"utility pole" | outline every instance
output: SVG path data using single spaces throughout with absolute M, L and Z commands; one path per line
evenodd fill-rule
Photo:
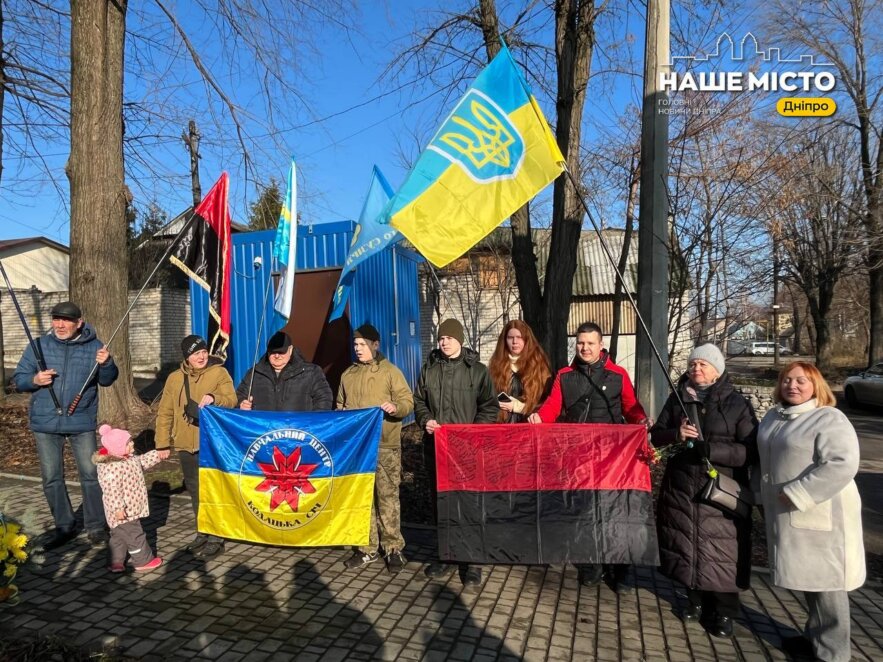
M 651 338 L 663 357 L 668 357 L 668 338 L 669 270 L 667 177 L 668 173 L 668 97 L 661 87 L 660 73 L 669 71 L 670 50 L 670 0 L 648 0 L 647 6 L 641 150 L 641 170 L 637 300 L 639 309 L 647 324 Z M 636 344 L 636 381 L 639 400 L 654 418 L 661 409 L 668 392 L 666 376 L 654 362 L 654 353 L 650 340 L 639 331 Z
M 198 206 L 202 199 L 201 188 L 199 177 L 199 142 L 201 137 L 194 120 L 190 120 L 188 126 L 188 133 L 182 133 L 182 138 L 189 152 L 190 158 L 191 184 L 193 203 L 194 208 Z
M 778 225 L 775 223 L 774 228 L 772 247 L 773 251 L 773 301 L 772 305 L 773 323 L 774 361 L 774 367 L 778 370 L 780 363 L 780 353 L 778 331 L 778 321 L 779 307 L 778 298 L 779 266 L 778 237 Z

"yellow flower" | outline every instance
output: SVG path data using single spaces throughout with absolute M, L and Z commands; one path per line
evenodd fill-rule
M 18 534 L 20 531 L 20 525 L 14 522 L 7 521 L 5 525 L 5 532 L 7 533 Z
M 27 561 L 27 554 L 24 550 L 20 549 L 13 549 L 12 554 L 15 559 L 21 562 Z
M 15 576 L 17 570 L 16 566 L 11 563 L 7 563 L 3 575 L 8 578 L 11 578 Z
M 7 557 L 9 553 L 6 547 L 1 544 L 0 545 L 0 562 L 4 561 Z

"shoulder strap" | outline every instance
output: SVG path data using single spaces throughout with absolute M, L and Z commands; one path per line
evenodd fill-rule
M 187 402 L 188 401 L 189 403 L 192 399 L 190 393 L 189 381 L 189 377 L 186 373 L 184 376 L 184 388 Z

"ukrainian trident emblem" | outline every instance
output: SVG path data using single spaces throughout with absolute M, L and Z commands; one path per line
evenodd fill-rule
M 475 182 L 484 183 L 516 177 L 522 163 L 524 154 L 524 141 L 504 110 L 488 96 L 476 90 L 470 90 L 461 100 L 436 135 L 428 148 L 461 167 Z

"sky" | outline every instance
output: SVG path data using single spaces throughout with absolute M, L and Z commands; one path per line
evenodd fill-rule
M 304 104 L 288 113 L 274 140 L 255 138 L 255 163 L 260 177 L 285 181 L 290 155 L 298 164 L 298 206 L 303 222 L 316 223 L 357 218 L 369 185 L 372 166 L 378 165 L 394 188 L 402 183 L 407 175 L 404 160 L 413 158 L 456 101 L 456 96 L 445 97 L 433 80 L 420 87 L 395 88 L 400 82 L 384 76 L 384 70 L 411 39 L 415 25 L 428 25 L 436 8 L 467 6 L 467 0 L 373 0 L 358 3 L 347 34 L 332 22 L 311 29 L 312 45 L 295 42 L 282 56 L 289 58 L 291 80 Z M 637 3 L 619 2 L 614 16 L 600 30 L 586 112 L 586 143 L 616 129 L 628 112 L 633 112 L 639 100 L 640 78 L 621 70 L 640 71 L 643 46 L 643 7 Z M 51 176 L 6 153 L 0 196 L 0 239 L 42 235 L 67 245 L 69 237 L 67 183 L 63 170 L 68 146 L 56 143 L 40 145 L 39 153 Z M 139 158 L 128 161 L 128 183 L 134 194 L 136 207 L 143 210 L 153 198 L 171 216 L 190 205 L 188 157 L 179 137 L 183 122 L 160 125 L 156 138 L 145 138 Z M 219 137 L 233 135 L 233 128 L 217 102 L 202 108 L 218 117 L 220 127 L 203 126 L 201 181 L 204 193 L 225 168 L 231 176 L 230 205 L 235 221 L 246 222 L 248 204 L 257 198 L 256 189 L 235 151 Z M 189 0 L 180 0 L 176 5 L 179 18 L 192 35 L 206 35 L 199 45 L 207 64 L 233 63 L 216 69 L 227 72 L 218 81 L 248 112 L 259 118 L 266 105 L 243 53 L 212 44 L 210 25 Z M 126 77 L 127 99 L 148 99 L 160 106 L 182 90 L 196 98 L 203 94 L 204 85 L 188 59 L 164 60 L 161 55 L 147 54 L 143 45 L 126 52 L 130 62 L 147 62 L 161 73 L 152 78 Z M 164 16 L 147 15 L 129 20 L 129 29 L 160 42 L 166 28 Z M 721 26 L 740 36 L 753 27 L 747 13 L 728 16 Z M 155 123 L 143 119 L 126 129 L 152 135 Z M 533 88 L 548 117 L 554 120 L 551 100 Z M 697 35 L 697 50 L 714 42 L 717 32 Z M 162 177 L 141 166 L 142 159 L 161 163 Z M 536 25 L 546 18 L 544 3 L 537 3 Z M 246 122 L 252 136 L 262 135 L 258 122 Z M 514 12 L 498 0 L 505 19 Z M 551 25 L 539 31 L 551 40 Z M 180 53 L 180 43 L 169 51 Z

